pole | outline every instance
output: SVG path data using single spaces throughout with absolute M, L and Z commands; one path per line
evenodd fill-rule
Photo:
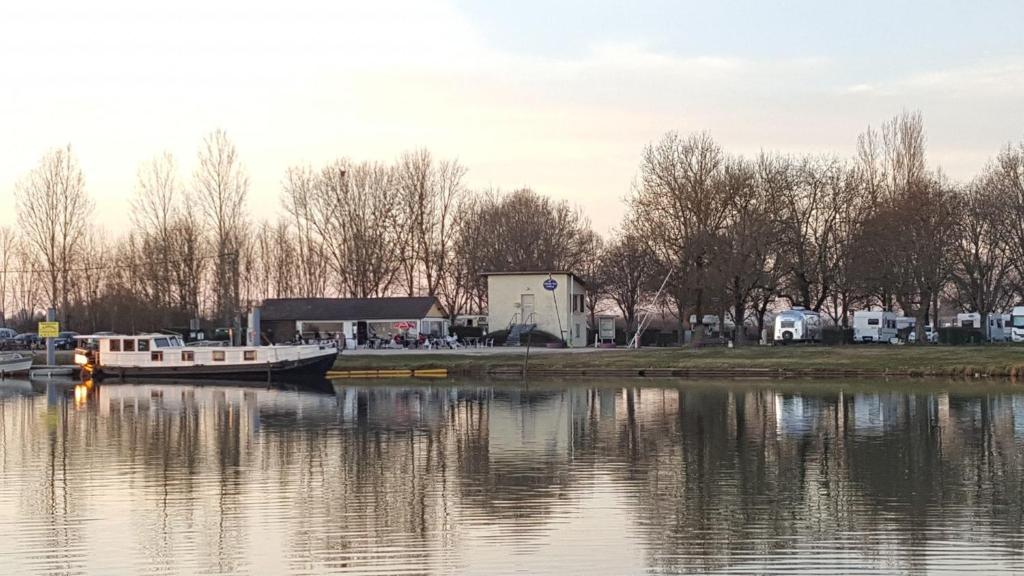
M 650 309 L 647 309 L 638 326 L 631 346 L 627 344 L 627 348 L 631 347 L 638 349 L 641 336 L 650 313 Z M 673 266 L 669 271 L 658 290 L 651 306 L 656 306 L 664 289 L 664 288 L 675 269 Z
M 555 294 L 556 290 L 551 290 L 552 295 L 555 309 L 556 317 L 558 321 L 559 329 L 559 337 L 564 345 L 565 341 L 564 331 L 561 322 L 560 313 L 558 309 L 557 298 Z M 552 277 L 549 273 L 549 279 L 552 279 Z M 571 277 L 569 281 L 571 284 Z
M 55 356 L 55 345 L 54 338 L 48 337 L 46 341 L 46 362 L 48 366 L 52 366 L 56 365 Z M 54 307 L 48 308 L 46 317 L 48 322 L 52 322 L 56 321 L 56 311 Z

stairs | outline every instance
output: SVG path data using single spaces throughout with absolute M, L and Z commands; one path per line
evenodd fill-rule
M 505 342 L 505 346 L 521 346 L 522 342 L 523 336 L 527 336 L 536 328 L 535 315 L 531 313 L 525 323 L 520 321 L 519 315 L 517 312 L 510 321 L 507 331 L 507 336 Z
M 533 331 L 536 327 L 536 324 L 530 323 L 532 324 L 513 324 L 509 329 L 507 337 L 505 342 L 505 346 L 520 346 L 522 341 L 522 337 L 527 335 Z

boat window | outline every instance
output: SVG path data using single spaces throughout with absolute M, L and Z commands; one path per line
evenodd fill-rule
M 155 351 L 151 352 L 151 361 L 158 362 L 162 362 L 163 360 L 163 352 L 161 351 Z
M 170 346 L 169 339 L 167 338 L 154 338 L 154 344 L 156 348 L 165 348 Z
M 215 361 L 224 361 L 225 359 L 225 352 L 223 351 L 219 351 L 215 350 L 212 354 L 212 359 Z
M 253 361 L 257 360 L 257 352 L 254 350 L 245 350 L 244 353 L 244 361 Z
M 141 339 L 137 341 L 137 352 L 145 352 L 149 351 L 150 347 L 150 341 L 147 339 Z
M 795 324 L 795 320 L 784 320 L 781 322 L 782 328 L 794 328 Z
M 194 362 L 194 351 L 182 351 L 181 356 L 181 360 L 184 362 Z
M 123 352 L 135 352 L 135 340 L 125 339 L 123 342 Z
M 121 341 L 117 339 L 113 339 L 108 341 L 109 342 L 108 346 L 110 352 L 120 352 L 121 348 Z

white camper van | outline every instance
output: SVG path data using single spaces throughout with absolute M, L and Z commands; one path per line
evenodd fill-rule
M 897 337 L 897 313 L 890 311 L 855 311 L 853 316 L 854 342 L 875 342 L 888 343 Z
M 977 329 L 982 331 L 986 339 L 996 342 L 1002 342 L 1012 338 L 1012 334 L 1008 334 L 1007 328 L 1012 322 L 1012 315 L 1009 315 L 995 312 L 988 315 L 987 326 L 983 327 L 982 324 L 981 314 L 977 312 L 972 312 L 968 313 L 958 313 L 956 319 L 956 325 L 960 327 Z
M 1024 342 L 1024 306 L 1015 306 L 1011 312 L 1011 340 L 1014 342 Z
M 816 312 L 800 307 L 796 307 L 780 313 L 775 317 L 774 328 L 774 343 L 784 344 L 802 342 L 817 342 L 821 340 L 821 333 L 822 325 L 820 315 Z

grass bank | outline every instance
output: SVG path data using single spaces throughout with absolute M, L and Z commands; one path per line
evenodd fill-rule
M 753 376 L 776 377 L 986 377 L 1016 378 L 1024 376 L 1024 346 L 1000 345 L 974 346 L 912 346 L 865 345 L 832 347 L 816 346 L 713 348 L 675 348 L 631 350 L 597 350 L 589 352 L 539 352 L 530 354 L 529 373 L 535 375 L 569 376 L 575 374 L 589 376 L 671 376 L 734 377 Z M 336 364 L 338 370 L 373 369 L 414 369 L 445 368 L 455 375 L 511 375 L 521 373 L 524 349 L 510 349 L 489 354 L 457 353 L 367 355 L 342 355 Z

